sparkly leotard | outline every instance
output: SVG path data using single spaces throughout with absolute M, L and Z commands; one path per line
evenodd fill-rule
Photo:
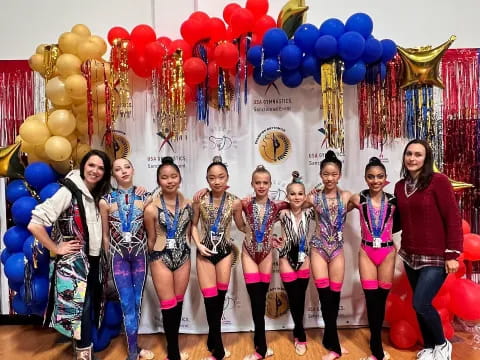
M 272 249 L 271 232 L 274 224 L 278 219 L 279 211 L 288 207 L 288 203 L 284 202 L 275 202 L 268 199 L 266 204 L 262 205 L 255 203 L 255 198 L 247 203 L 242 205 L 248 225 L 244 244 L 244 248 L 253 260 L 258 264 L 262 262 L 264 258 L 268 256 Z M 255 234 L 263 224 L 265 223 L 263 236 L 257 242 Z M 261 207 L 265 208 L 262 218 L 260 216 L 260 209 Z M 268 216 L 264 223 L 264 216 Z M 266 215 L 267 209 L 268 207 L 268 212 Z
M 200 201 L 200 218 L 202 222 L 202 226 L 203 234 L 202 239 L 202 244 L 210 250 L 216 248 L 217 254 L 204 257 L 214 264 L 216 264 L 231 253 L 232 249 L 230 230 L 233 214 L 233 203 L 237 198 L 235 195 L 225 192 L 225 198 L 223 201 L 223 208 L 220 214 L 218 214 L 219 208 L 214 205 L 211 198 L 211 193 L 206 194 Z M 212 230 L 212 226 L 214 226 L 217 218 L 217 214 L 220 216 L 216 233 Z M 215 240 L 215 245 L 212 241 L 212 235 L 218 237 Z
M 279 217 L 285 240 L 284 246 L 279 251 L 279 255 L 281 258 L 286 257 L 289 263 L 294 270 L 298 270 L 303 264 L 304 260 L 300 254 L 303 253 L 309 255 L 309 243 L 315 229 L 314 227 L 315 219 L 315 210 L 311 208 L 302 210 L 303 217 L 297 227 L 298 231 L 296 230 L 293 222 L 295 221 L 288 210 L 281 212 Z M 302 237 L 304 240 L 304 248 L 301 252 L 300 246 Z
M 343 230 L 346 219 L 347 210 L 343 203 L 342 199 L 339 192 L 337 192 L 337 199 L 335 203 L 327 204 L 328 202 L 322 192 L 317 192 L 314 197 L 314 205 L 317 223 L 316 229 L 311 241 L 311 247 L 315 249 L 328 263 L 339 254 L 343 248 L 344 241 L 343 236 Z
M 174 246 L 167 247 L 167 221 L 166 216 L 169 216 L 169 224 L 173 221 L 175 215 L 169 210 L 165 213 L 159 198 L 156 198 L 152 203 L 157 207 L 158 213 L 158 221 L 156 224 L 156 236 L 157 236 L 154 248 L 150 255 L 150 261 L 160 260 L 172 271 L 174 271 L 181 267 L 190 257 L 190 248 L 188 244 L 189 229 L 193 216 L 193 211 L 192 206 L 183 199 L 183 196 L 179 195 L 180 201 L 178 224 L 175 230 L 174 241 L 175 239 Z

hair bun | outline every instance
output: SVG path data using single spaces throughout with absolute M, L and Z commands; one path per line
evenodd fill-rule
M 292 183 L 298 183 L 303 184 L 303 182 L 299 172 L 295 170 L 295 171 L 292 172 Z
M 212 162 L 213 163 L 223 163 L 222 157 L 219 155 L 217 155 L 213 157 Z
M 266 170 L 264 166 L 260 164 L 261 165 L 257 165 L 256 170 Z
M 369 165 L 378 165 L 382 164 L 381 160 L 379 158 L 375 157 L 371 157 L 369 160 Z
M 325 160 L 330 161 L 334 161 L 338 160 L 337 156 L 335 155 L 334 151 L 330 150 L 329 149 L 325 155 Z
M 164 164 L 174 164 L 174 162 L 173 158 L 169 156 L 164 156 L 166 157 L 162 157 L 161 162 L 162 166 Z

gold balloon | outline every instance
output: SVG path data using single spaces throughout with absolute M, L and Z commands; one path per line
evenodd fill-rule
M 104 103 L 102 104 L 98 104 L 95 106 L 94 107 L 94 114 L 98 121 L 102 123 L 105 121 L 106 113 L 106 104 Z
M 73 133 L 76 128 L 76 120 L 73 114 L 70 110 L 61 109 L 55 111 L 49 116 L 48 121 L 48 127 L 52 135 L 65 136 L 65 137 Z
M 444 86 L 440 78 L 440 73 L 439 66 L 444 53 L 451 45 L 455 41 L 456 36 L 452 35 L 449 40 L 433 49 L 429 46 L 408 49 L 397 46 L 398 51 L 403 63 L 403 75 L 401 89 L 412 85 L 432 85 L 443 89 Z
M 44 159 L 48 159 L 49 158 L 45 150 L 44 144 L 39 144 L 41 145 L 36 145 L 35 144 L 33 153 L 39 157 L 40 158 Z
M 105 103 L 105 83 L 102 82 L 93 87 L 92 88 L 92 100 L 97 103 Z
M 30 153 L 34 152 L 34 149 L 35 145 L 29 143 L 24 140 L 20 137 L 21 141 L 21 147 L 20 148 L 22 152 L 26 153 Z
M 72 147 L 73 150 L 77 145 L 79 141 L 77 136 L 75 132 L 74 132 L 67 136 L 66 137 L 66 138 L 70 143 Z
M 73 164 L 70 160 L 67 160 L 58 162 L 54 161 L 51 161 L 49 162 L 52 167 L 53 167 L 55 171 L 62 175 L 64 175 L 68 173 L 73 168 Z
M 64 161 L 70 158 L 72 152 L 72 148 L 70 142 L 65 138 L 61 136 L 52 136 L 46 141 L 45 146 L 45 151 L 49 158 L 54 161 Z
M 88 122 L 86 121 L 80 121 L 77 116 L 76 130 L 79 134 L 83 135 L 87 135 L 88 133 Z
M 282 28 L 286 33 L 289 39 L 293 36 L 297 28 L 306 21 L 306 13 L 309 8 L 308 6 L 305 6 L 305 0 L 289 0 L 282 8 L 278 15 L 277 22 L 277 27 Z
M 32 120 L 23 123 L 20 127 L 19 131 L 21 138 L 33 145 L 39 145 L 45 143 L 50 136 L 51 135 L 47 126 L 44 122 L 37 120 Z
M 44 58 L 43 54 L 35 54 L 30 57 L 28 61 L 30 68 L 34 71 L 38 72 L 43 75 L 44 75 L 45 71 Z
M 48 158 L 46 159 L 39 156 L 34 152 L 30 153 L 28 153 L 27 156 L 28 160 L 28 164 L 31 164 L 35 162 L 46 162 L 49 160 Z
M 80 114 L 86 114 L 88 109 L 87 107 L 87 103 L 85 100 L 84 102 L 77 104 L 72 104 L 72 109 L 73 113 L 77 116 Z
M 65 86 L 67 94 L 73 99 L 77 99 L 81 103 L 85 102 L 87 97 L 87 81 L 82 75 L 78 74 L 74 74 L 69 76 L 65 79 Z
M 99 60 L 93 59 L 90 64 L 91 75 L 91 79 L 92 83 L 100 82 L 105 80 L 105 76 L 108 78 L 110 75 L 110 63 L 107 62 L 103 62 Z
M 23 177 L 24 170 L 24 166 L 21 162 L 20 156 L 20 152 L 21 142 L 17 142 L 13 144 L 6 147 L 0 147 L 0 177 L 5 177 L 16 178 Z
M 99 59 L 103 55 L 101 46 L 97 42 L 90 37 L 81 41 L 80 41 L 77 47 L 77 53 L 79 57 L 82 61 L 84 61 L 88 59 Z
M 36 47 L 36 54 L 43 54 L 45 50 L 45 47 L 49 45 L 47 44 L 41 44 Z
M 76 74 L 81 74 L 81 66 L 82 62 L 78 57 L 72 54 L 65 53 L 60 55 L 56 63 L 56 67 L 59 75 L 65 78 L 71 75 Z
M 460 191 L 471 188 L 475 188 L 476 187 L 472 184 L 459 181 L 449 178 L 448 178 L 455 192 Z M 437 173 L 441 173 L 436 164 L 434 164 L 433 167 L 434 172 Z
M 46 89 L 46 95 L 49 100 L 54 104 L 60 106 L 64 106 L 71 105 L 72 100 L 67 94 L 64 82 L 58 77 L 54 77 L 47 82 Z
M 93 35 L 90 37 L 90 41 L 91 40 L 97 44 L 100 58 L 101 57 L 106 53 L 107 49 L 107 45 L 104 39 L 99 36 L 95 35 Z
M 82 39 L 78 34 L 71 32 L 66 32 L 62 34 L 61 34 L 58 40 L 58 44 L 61 51 L 65 54 L 65 53 L 72 54 L 77 54 L 77 48 L 79 43 Z
M 77 24 L 72 27 L 71 32 L 79 35 L 82 37 L 87 37 L 91 36 L 91 33 L 89 29 L 86 25 L 82 24 Z
M 72 153 L 72 157 L 74 161 L 78 164 L 86 153 L 88 153 L 91 149 L 91 148 L 88 144 L 84 143 L 79 143 Z

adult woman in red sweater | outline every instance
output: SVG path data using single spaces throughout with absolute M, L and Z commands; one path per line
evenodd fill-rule
M 452 345 L 444 336 L 442 325 L 438 312 L 432 305 L 432 301 L 442 285 L 448 273 L 455 273 L 458 269 L 459 264 L 456 259 L 462 250 L 463 239 L 460 213 L 455 198 L 451 184 L 445 175 L 433 172 L 433 159 L 432 150 L 426 141 L 416 139 L 409 142 L 404 150 L 401 174 L 403 178 L 395 185 L 395 194 L 400 215 L 402 232 L 401 248 L 399 254 L 404 263 L 407 276 L 413 291 L 413 305 L 416 312 L 424 342 L 424 348 L 417 355 L 417 359 L 425 360 L 434 359 L 451 359 Z

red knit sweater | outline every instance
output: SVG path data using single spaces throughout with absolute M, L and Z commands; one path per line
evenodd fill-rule
M 401 180 L 395 184 L 395 194 L 401 222 L 402 234 L 401 247 L 409 254 L 445 256 L 446 260 L 458 258 L 459 253 L 446 251 L 450 250 L 463 251 L 463 234 L 460 214 L 451 184 L 446 176 L 438 173 L 434 173 L 431 181 L 427 188 L 421 191 L 417 191 L 407 198 L 405 191 L 405 180 Z

